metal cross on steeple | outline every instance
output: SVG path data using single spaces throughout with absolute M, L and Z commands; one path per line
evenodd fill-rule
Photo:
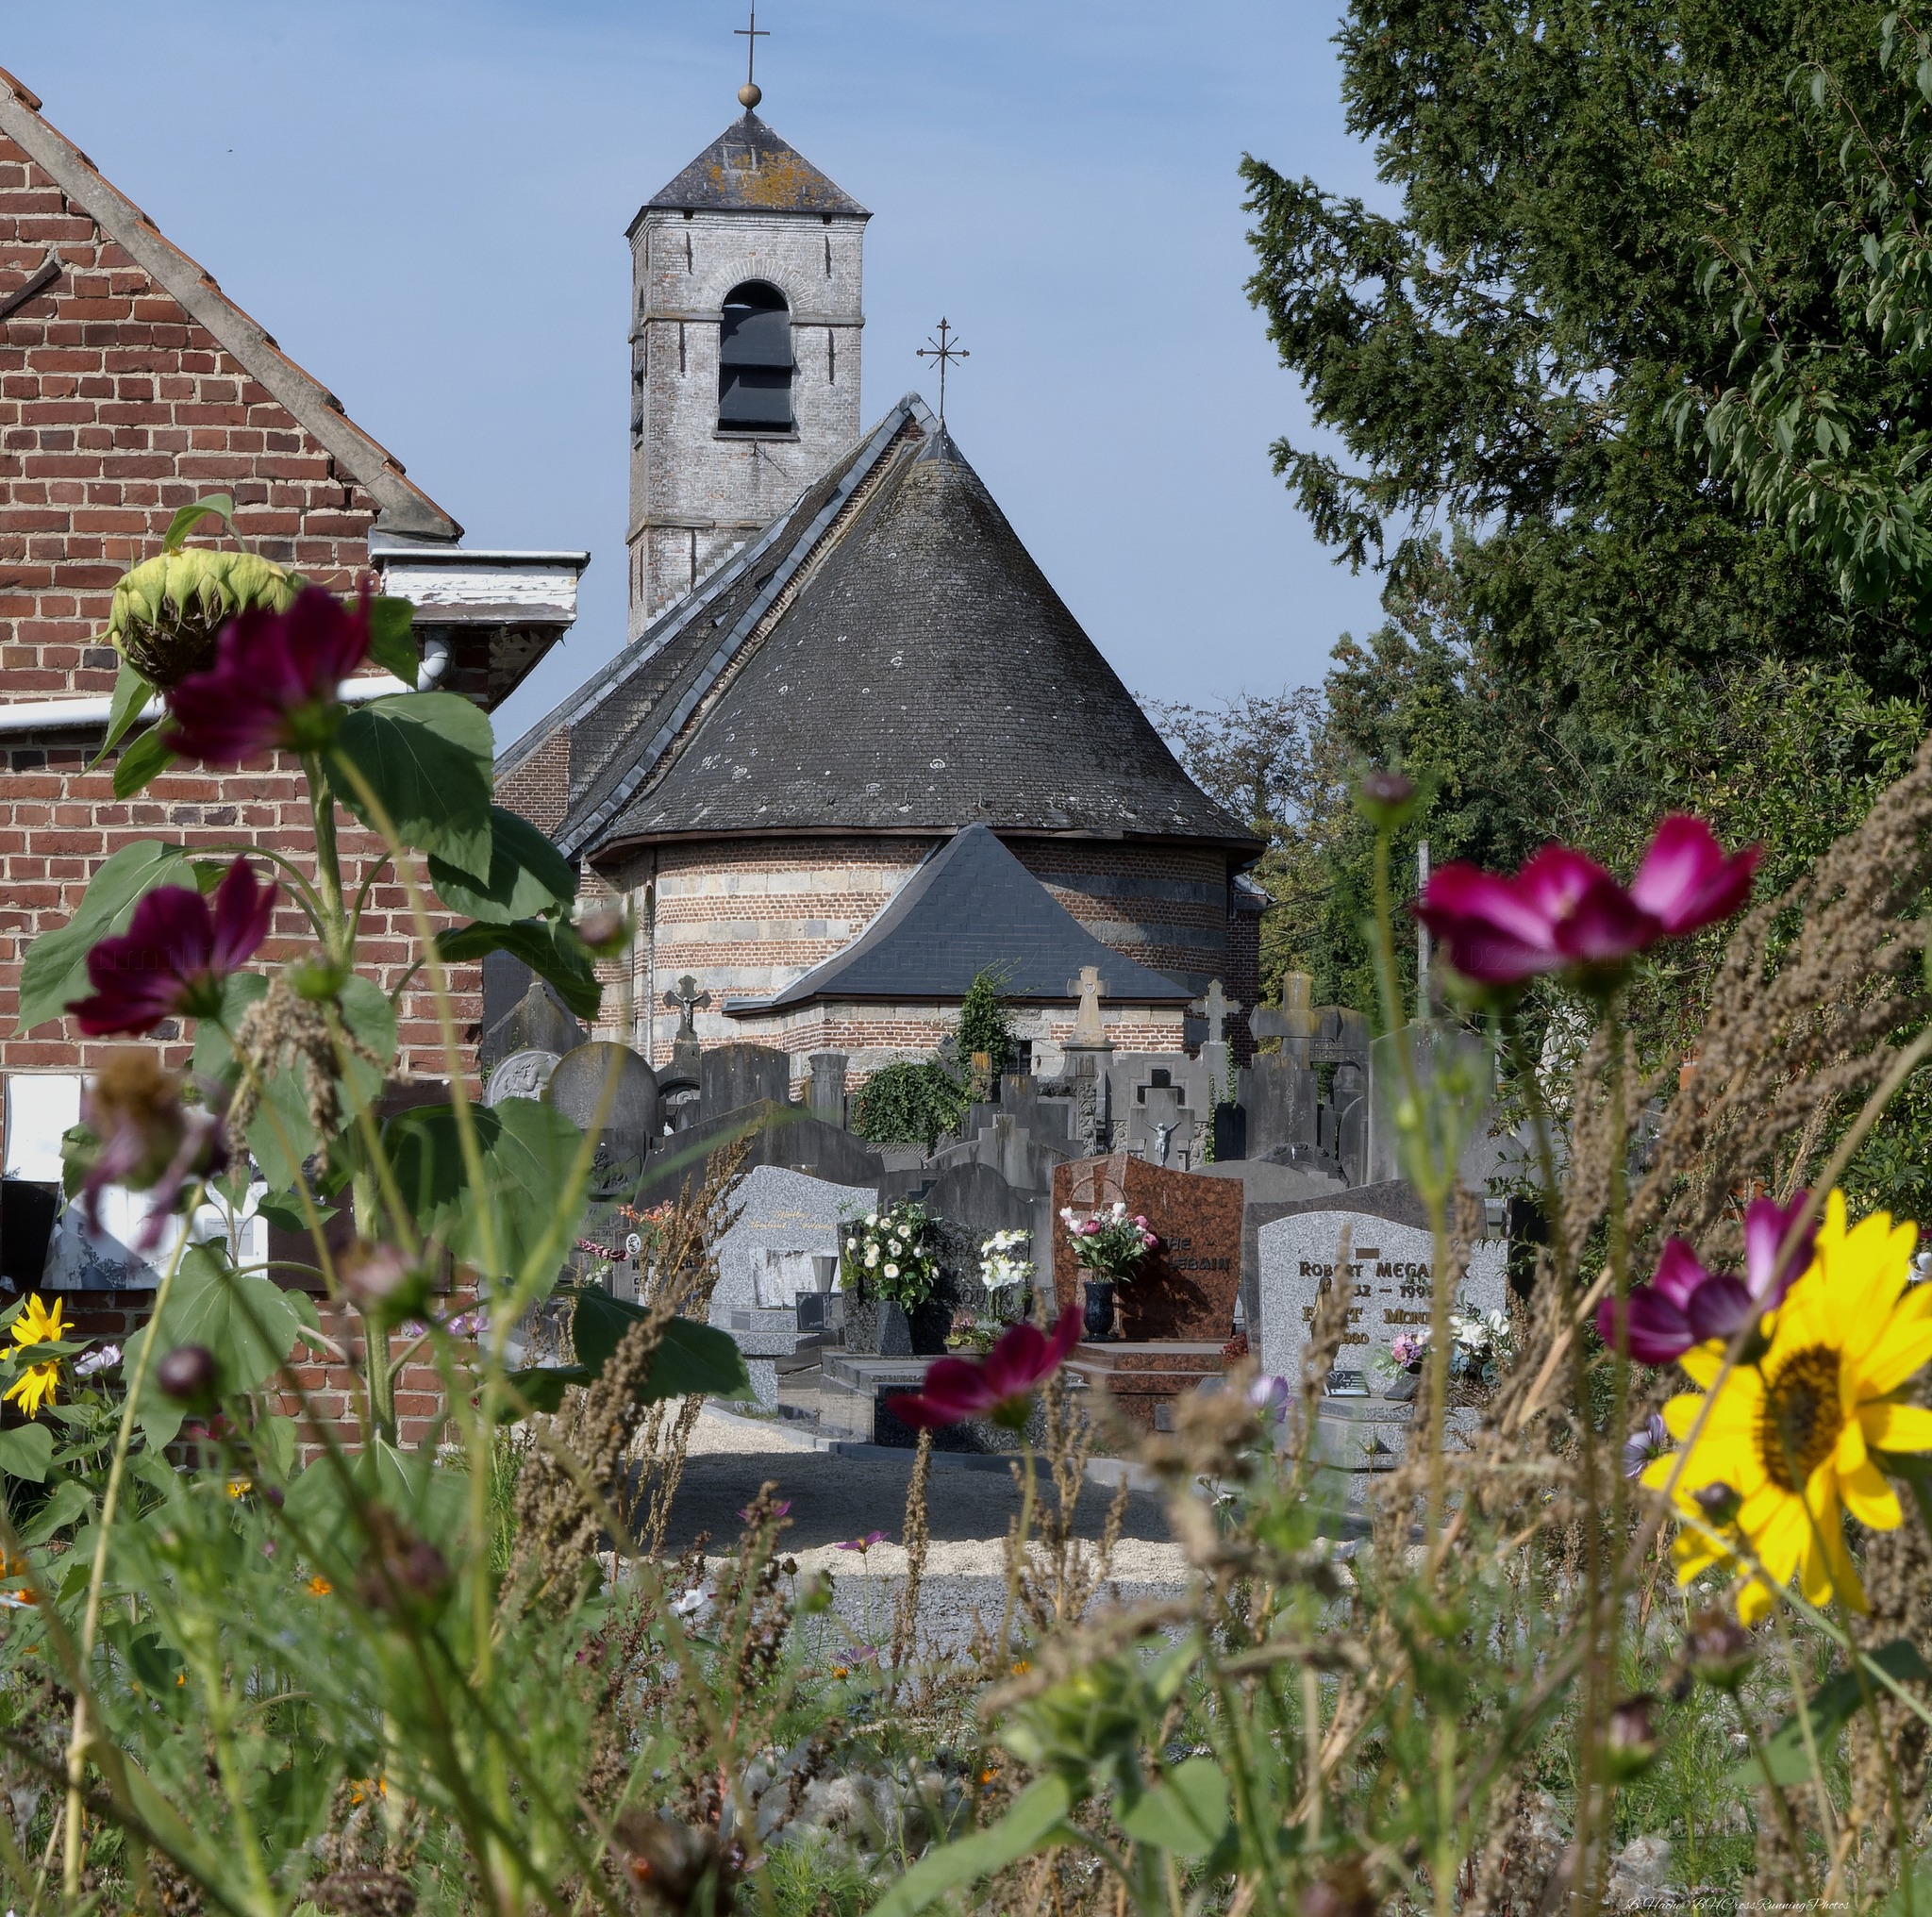
M 739 97 L 748 110 L 756 107 L 761 97 L 761 91 L 757 86 L 754 75 L 757 37 L 771 37 L 770 30 L 756 28 L 756 8 L 749 10 L 749 25 L 747 28 L 733 30 L 736 36 L 747 38 L 747 81 Z
M 929 337 L 927 347 L 916 349 L 916 357 L 937 360 L 939 368 L 940 385 L 939 422 L 942 428 L 945 421 L 945 388 L 947 369 L 951 362 L 970 357 L 970 352 L 951 343 L 948 322 L 942 317 L 938 325 L 936 342 Z

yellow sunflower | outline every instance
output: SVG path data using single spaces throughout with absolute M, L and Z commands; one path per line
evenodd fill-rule
M 40 1293 L 31 1294 L 10 1328 L 17 1358 L 35 1345 L 62 1340 L 66 1332 L 62 1321 L 64 1301 L 58 1299 L 50 1314 Z M 16 1402 L 29 1418 L 36 1417 L 42 1405 L 52 1400 L 58 1378 L 59 1363 L 58 1359 L 26 1366 L 0 1398 Z
M 1848 1230 L 1842 1193 L 1830 1192 L 1811 1263 L 1764 1326 L 1770 1344 L 1756 1363 L 1738 1365 L 1724 1380 L 1690 1449 L 1674 1495 L 1680 1509 L 1747 1541 L 1764 1571 L 1744 1567 L 1738 1555 L 1686 1528 L 1675 1550 L 1680 1584 L 1712 1566 L 1740 1571 L 1736 1593 L 1740 1620 L 1755 1623 L 1796 1572 L 1807 1600 L 1821 1606 L 1835 1593 L 1856 1610 L 1866 1608 L 1862 1588 L 1844 1543 L 1840 1506 L 1872 1529 L 1895 1529 L 1903 1519 L 1899 1500 L 1871 1454 L 1932 1451 L 1932 1412 L 1892 1399 L 1932 1356 L 1932 1285 L 1910 1286 L 1909 1266 L 1918 1229 L 1875 1212 Z M 1707 1399 L 1695 1392 L 1671 1399 L 1662 1414 L 1674 1438 L 1686 1439 Z M 1684 1354 L 1682 1366 L 1707 1393 L 1722 1369 L 1721 1349 L 1708 1343 Z M 1665 1456 L 1647 1466 L 1642 1478 L 1655 1489 L 1668 1482 L 1676 1460 Z

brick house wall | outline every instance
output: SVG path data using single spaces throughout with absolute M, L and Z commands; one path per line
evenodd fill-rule
M 461 529 L 299 368 L 38 114 L 39 101 L 18 81 L 0 72 L 0 701 L 12 705 L 111 692 L 118 657 L 103 639 L 114 582 L 129 565 L 157 552 L 175 509 L 214 491 L 234 495 L 237 531 L 251 547 L 341 592 L 369 567 L 372 530 L 449 543 Z M 158 837 L 214 849 L 256 844 L 308 866 L 314 844 L 308 799 L 295 762 L 282 755 L 229 772 L 183 767 L 165 773 L 133 800 L 114 798 L 109 765 L 90 772 L 103 728 L 68 723 L 0 732 L 0 1077 L 90 1073 L 115 1042 L 83 1040 L 69 1019 L 14 1032 L 21 961 L 33 938 L 68 921 L 100 863 L 133 840 Z M 366 965 L 387 990 L 411 962 L 416 940 L 404 887 L 377 880 L 364 919 Z M 400 1004 L 400 1072 L 440 1078 L 447 1074 L 432 996 L 413 988 Z M 125 1330 L 147 1312 L 149 1292 L 67 1292 L 68 1312 L 91 1328 Z M 418 1441 L 441 1423 L 435 1375 L 415 1366 L 398 1398 L 406 1438 Z M 306 1368 L 319 1411 L 341 1422 L 354 1381 L 341 1363 Z M 358 886 L 381 855 L 375 837 L 342 819 L 341 844 L 346 885 Z M 307 922 L 285 902 L 261 957 L 273 964 L 308 945 Z M 467 1030 L 480 1018 L 480 972 L 471 966 L 452 975 L 458 1019 Z M 349 1318 L 323 1303 L 325 1331 L 345 1345 L 359 1336 Z M 166 1025 L 158 1035 L 170 1068 L 186 1065 L 189 1046 Z M 462 658 L 444 683 L 469 690 L 478 675 Z

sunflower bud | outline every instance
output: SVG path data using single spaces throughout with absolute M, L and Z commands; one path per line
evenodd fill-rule
M 295 583 L 282 568 L 254 554 L 186 548 L 163 554 L 133 568 L 115 585 L 107 637 L 149 684 L 165 691 L 213 663 L 218 631 L 241 611 L 257 608 L 284 612 L 295 597 Z

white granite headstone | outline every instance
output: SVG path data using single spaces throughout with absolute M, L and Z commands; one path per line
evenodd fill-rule
M 1351 1259 L 1343 1280 L 1351 1289 L 1348 1322 L 1335 1369 L 1358 1372 L 1374 1387 L 1374 1357 L 1401 1334 L 1417 1335 L 1429 1325 L 1432 1309 L 1434 1243 L 1430 1232 L 1366 1213 L 1324 1210 L 1295 1214 L 1265 1224 L 1259 1230 L 1260 1365 L 1264 1372 L 1297 1380 L 1318 1299 L 1335 1281 L 1342 1230 L 1351 1233 Z M 1480 1314 L 1507 1306 L 1506 1242 L 1485 1240 L 1475 1245 L 1451 1305 Z
M 719 1279 L 711 1300 L 710 1323 L 723 1328 L 735 1329 L 733 1314 L 791 1307 L 800 1294 L 819 1291 L 824 1268 L 814 1266 L 813 1259 L 838 1256 L 841 1225 L 877 1208 L 875 1188 L 840 1185 L 783 1167 L 755 1166 L 745 1174 L 733 1201 L 741 1208 L 740 1219 L 718 1242 Z

